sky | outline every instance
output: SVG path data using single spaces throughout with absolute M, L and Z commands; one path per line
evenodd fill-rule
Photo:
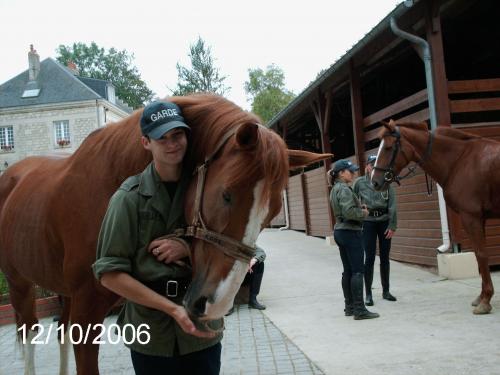
M 401 1 L 393 0 L 326 0 L 286 1 L 260 0 L 247 1 L 231 0 L 183 0 L 179 1 L 157 0 L 128 1 L 104 0 L 65 1 L 59 0 L 0 0 L 0 85 L 28 68 L 28 51 L 31 43 L 42 59 L 55 56 L 58 45 L 72 45 L 75 41 L 89 44 L 93 41 L 100 47 L 124 50 L 134 55 L 134 63 L 147 85 L 159 97 L 168 96 L 176 85 L 177 79 L 176 63 L 189 66 L 188 47 L 201 37 L 211 49 L 215 62 L 222 75 L 227 76 L 226 83 L 231 89 L 225 96 L 247 110 L 251 107 L 244 90 L 244 83 L 248 78 L 248 69 L 263 68 L 274 63 L 284 71 L 286 88 L 299 95 L 322 69 L 326 69 L 337 60 L 389 13 Z

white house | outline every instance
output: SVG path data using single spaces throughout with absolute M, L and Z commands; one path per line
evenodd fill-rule
M 66 67 L 50 57 L 41 62 L 38 54 L 31 45 L 28 55 L 29 69 L 0 85 L 0 171 L 4 170 L 10 165 L 28 156 L 59 152 L 74 152 L 89 133 L 107 123 L 116 121 L 129 115 L 133 110 L 117 98 L 113 84 L 103 80 L 80 77 L 75 65 Z

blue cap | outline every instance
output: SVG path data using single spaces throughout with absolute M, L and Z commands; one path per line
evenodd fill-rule
M 164 134 L 175 128 L 180 128 L 191 129 L 185 123 L 180 108 L 175 103 L 169 102 L 163 102 L 157 101 L 149 104 L 145 107 L 141 118 L 140 123 L 142 134 L 156 140 L 161 139 Z
M 346 159 L 339 159 L 341 160 L 337 160 L 334 164 L 333 170 L 335 173 L 346 169 L 350 170 L 351 172 L 355 172 L 359 170 L 359 167 L 350 161 Z
M 375 155 L 371 155 L 369 156 L 368 157 L 366 162 L 367 166 L 369 164 L 374 165 L 376 161 L 377 157 Z

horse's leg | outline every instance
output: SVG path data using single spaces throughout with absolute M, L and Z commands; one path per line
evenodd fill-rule
M 484 220 L 478 217 L 472 216 L 473 215 L 462 214 L 461 219 L 465 230 L 473 245 L 482 280 L 482 288 L 479 297 L 474 300 L 473 305 L 477 306 L 473 309 L 474 314 L 486 314 L 490 312 L 492 308 L 490 303 L 493 293 L 493 286 L 490 273 L 488 259 L 485 249 L 485 237 Z
M 78 375 L 99 375 L 98 364 L 98 360 L 99 344 L 92 344 L 93 340 L 103 331 L 96 328 L 96 324 L 102 324 L 106 315 L 118 297 L 110 292 L 97 289 L 92 281 L 72 295 L 71 304 L 70 320 L 72 325 L 79 325 L 85 334 L 89 326 L 89 334 L 86 342 L 73 345 Z
M 70 345 L 68 331 L 69 333 L 69 328 L 68 328 L 70 312 L 71 303 L 71 299 L 68 297 L 63 297 L 63 301 L 62 312 L 60 319 L 58 323 L 58 333 L 60 356 L 60 366 L 59 375 L 67 375 L 69 372 L 69 351 Z
M 34 352 L 35 345 L 32 342 L 37 330 L 31 330 L 38 321 L 35 314 L 35 291 L 33 283 L 17 275 L 14 277 L 10 274 L 5 276 L 9 287 L 10 300 L 16 313 L 16 323 L 18 336 L 18 341 L 21 343 L 25 365 L 24 375 L 35 375 Z

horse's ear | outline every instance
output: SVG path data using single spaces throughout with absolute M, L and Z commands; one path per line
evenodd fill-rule
M 389 122 L 383 121 L 381 121 L 382 125 L 391 132 L 393 132 L 395 129 L 396 125 L 395 121 L 391 119 Z
M 298 150 L 288 149 L 289 163 L 289 169 L 295 169 L 300 168 L 319 161 L 332 158 L 334 154 L 322 154 L 314 153 L 306 151 Z
M 241 125 L 237 131 L 236 136 L 236 141 L 240 148 L 245 149 L 251 149 L 255 147 L 257 143 L 258 139 L 258 125 L 253 123 L 246 123 Z

